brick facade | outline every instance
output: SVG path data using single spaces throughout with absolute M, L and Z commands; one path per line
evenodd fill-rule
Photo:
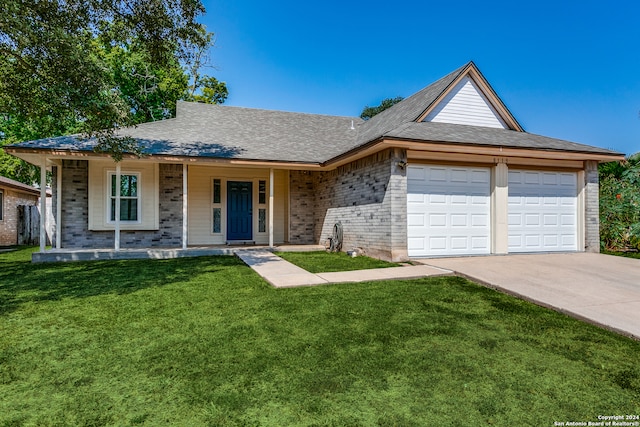
M 341 222 L 343 229 L 343 250 L 361 249 L 368 256 L 397 261 L 407 259 L 407 205 L 406 150 L 397 148 L 380 152 L 325 172 L 289 171 L 290 208 L 289 213 L 289 242 L 293 244 L 324 244 L 331 235 L 335 223 Z M 114 231 L 88 231 L 88 162 L 84 160 L 64 160 L 62 176 L 62 212 L 61 227 L 63 248 L 112 248 L 114 244 Z M 121 231 L 121 248 L 181 247 L 182 242 L 182 165 L 159 164 L 159 229 L 148 231 Z M 585 251 L 599 252 L 598 162 L 585 162 Z M 53 170 L 53 212 L 56 213 L 57 191 L 57 172 Z
M 0 191 L 4 194 L 2 195 L 3 211 L 2 220 L 0 220 L 0 246 L 5 246 L 16 245 L 18 242 L 18 206 L 25 205 L 37 205 L 38 200 L 37 196 L 21 192 L 11 188 L 0 187 Z
M 585 198 L 585 252 L 600 252 L 599 217 L 599 182 L 598 161 L 585 161 L 585 186 L 584 190 Z
M 314 212 L 315 196 L 315 190 L 314 175 L 308 171 L 290 171 L 290 186 L 289 190 L 290 196 L 289 242 L 293 244 L 315 244 L 315 217 Z
M 301 244 L 315 243 L 324 244 L 332 234 L 334 223 L 341 222 L 343 229 L 343 250 L 359 249 L 370 256 L 386 259 L 400 260 L 406 258 L 406 173 L 402 163 L 406 163 L 406 154 L 404 150 L 397 149 L 384 151 L 342 166 L 333 171 L 308 173 L 302 172 L 292 172 L 290 183 L 291 198 L 290 243 Z
M 62 193 L 61 248 L 112 248 L 114 244 L 114 231 L 94 231 L 88 229 L 88 207 L 89 203 L 88 188 L 88 161 L 82 160 L 64 160 L 62 172 Z M 160 180 L 159 195 L 160 213 L 158 230 L 142 231 L 120 231 L 121 248 L 181 247 L 182 243 L 182 165 L 159 164 L 159 176 Z M 53 213 L 57 211 L 57 173 L 54 167 L 53 176 Z

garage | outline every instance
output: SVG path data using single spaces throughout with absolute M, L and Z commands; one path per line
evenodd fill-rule
M 410 164 L 407 168 L 407 227 L 408 253 L 410 257 L 485 254 L 490 254 L 490 169 L 481 167 L 468 167 Z
M 577 174 L 573 172 L 539 171 L 526 170 L 509 170 L 508 179 L 508 247 L 510 253 L 523 252 L 539 252 L 574 251 L 578 250 L 577 183 Z

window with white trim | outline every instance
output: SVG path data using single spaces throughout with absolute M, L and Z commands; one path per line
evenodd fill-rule
M 262 233 L 266 232 L 266 207 L 260 207 L 258 210 L 258 232 Z M 259 185 L 258 204 L 263 206 L 266 205 L 266 180 L 259 180 Z
M 141 217 L 140 186 L 140 173 L 121 173 L 120 180 L 120 221 L 123 222 L 135 223 L 140 222 Z M 109 201 L 108 205 L 109 209 L 108 217 L 110 223 L 115 222 L 116 218 L 116 195 L 117 191 L 116 182 L 116 172 L 109 172 Z
M 212 210 L 213 217 L 212 220 L 212 233 L 217 234 L 222 234 L 222 180 L 218 178 L 213 179 Z

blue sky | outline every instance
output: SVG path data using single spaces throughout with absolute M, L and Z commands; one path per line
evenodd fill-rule
M 210 56 L 216 68 L 206 72 L 227 83 L 230 93 L 226 105 L 334 115 L 358 116 L 365 105 L 375 106 L 384 98 L 410 95 L 469 61 L 473 60 L 527 132 L 608 148 L 628 154 L 640 152 L 640 2 L 633 0 L 591 1 L 538 0 L 533 2 L 479 0 L 450 2 L 418 1 L 377 1 L 328 0 L 321 2 L 274 0 L 269 2 L 245 0 L 202 0 L 208 12 L 201 20 L 218 38 Z

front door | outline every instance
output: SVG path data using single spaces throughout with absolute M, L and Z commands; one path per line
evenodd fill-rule
M 253 240 L 252 226 L 253 222 L 252 217 L 252 182 L 227 181 L 227 240 Z

